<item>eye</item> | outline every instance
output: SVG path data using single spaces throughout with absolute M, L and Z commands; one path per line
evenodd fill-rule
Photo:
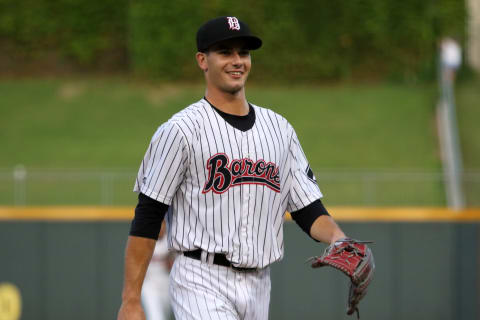
M 249 50 L 245 49 L 243 49 L 239 51 L 239 55 L 242 56 L 248 56 L 249 54 Z
M 225 56 L 230 54 L 230 50 L 226 49 L 222 49 L 218 51 L 219 54 L 224 55 L 225 55 Z

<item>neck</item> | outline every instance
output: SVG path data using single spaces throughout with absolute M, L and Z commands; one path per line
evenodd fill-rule
M 249 114 L 249 108 L 248 103 L 246 99 L 244 89 L 232 94 L 218 91 L 207 88 L 205 95 L 206 99 L 217 108 L 225 113 L 242 116 Z

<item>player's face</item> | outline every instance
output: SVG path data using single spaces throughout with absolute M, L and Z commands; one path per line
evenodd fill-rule
M 238 39 L 225 41 L 213 46 L 208 53 L 204 54 L 204 60 L 200 67 L 205 71 L 207 86 L 212 87 L 226 93 L 235 94 L 244 88 L 247 79 L 251 68 L 251 59 L 249 50 L 245 48 L 245 42 Z

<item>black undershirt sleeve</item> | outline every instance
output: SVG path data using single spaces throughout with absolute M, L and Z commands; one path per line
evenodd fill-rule
M 290 213 L 294 221 L 299 225 L 301 229 L 311 237 L 310 230 L 315 220 L 319 217 L 323 215 L 330 215 L 326 209 L 320 199 L 318 199 L 307 206 L 297 211 Z M 318 242 L 316 239 L 312 238 L 313 239 Z
M 133 221 L 132 219 L 129 235 L 141 237 L 157 240 L 165 214 L 168 210 L 169 206 L 163 203 L 150 198 L 140 192 L 138 198 L 138 203 L 135 209 L 135 215 Z

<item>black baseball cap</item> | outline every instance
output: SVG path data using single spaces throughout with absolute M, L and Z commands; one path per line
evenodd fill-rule
M 221 16 L 208 21 L 199 28 L 196 36 L 198 52 L 205 52 L 213 45 L 222 41 L 237 38 L 242 38 L 246 40 L 248 50 L 255 50 L 261 47 L 262 43 L 261 39 L 251 34 L 250 29 L 247 24 L 235 17 Z

